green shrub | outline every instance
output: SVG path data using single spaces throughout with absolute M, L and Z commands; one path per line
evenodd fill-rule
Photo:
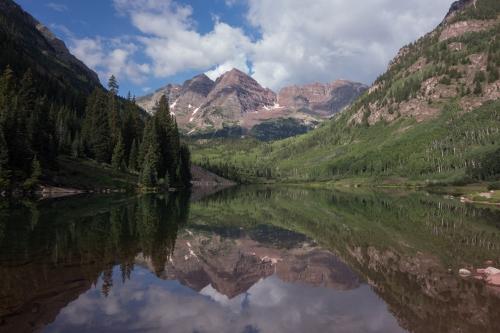
M 495 182 L 491 183 L 488 186 L 488 190 L 500 190 L 500 181 Z

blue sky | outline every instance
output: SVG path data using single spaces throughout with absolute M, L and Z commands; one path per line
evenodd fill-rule
M 277 90 L 285 85 L 332 81 L 336 79 L 348 79 L 369 84 L 382 72 L 400 47 L 434 28 L 444 17 L 452 1 L 447 0 L 316 0 L 312 2 L 299 0 L 63 0 L 16 0 L 22 7 L 47 26 L 60 38 L 64 40 L 72 52 L 98 73 L 103 82 L 112 73 L 119 78 L 121 95 L 130 91 L 136 95 L 143 95 L 169 83 L 180 83 L 203 71 L 213 79 L 234 67 L 249 73 L 264 86 Z

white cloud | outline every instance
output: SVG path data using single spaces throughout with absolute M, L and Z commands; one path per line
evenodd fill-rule
M 229 299 L 211 286 L 204 288 L 199 294 L 181 285 L 176 281 L 164 281 L 151 278 L 151 274 L 143 268 L 136 266 L 131 279 L 124 284 L 118 282 L 114 284 L 108 297 L 101 296 L 102 279 L 98 283 L 97 288 L 87 291 L 62 309 L 54 322 L 47 326 L 47 330 L 52 332 L 94 330 L 108 331 L 167 332 L 219 332 L 223 333 L 256 331 L 263 332 L 329 332 L 334 326 L 336 332 L 397 332 L 401 331 L 395 317 L 388 309 L 386 304 L 366 285 L 347 291 L 297 284 L 285 283 L 275 276 L 260 280 L 245 293 Z M 121 277 L 119 270 L 115 268 L 113 277 L 115 281 Z
M 204 73 L 211 79 L 215 80 L 219 77 L 226 72 L 230 71 L 231 69 L 236 68 L 246 73 L 250 73 L 250 68 L 248 67 L 246 54 L 240 53 L 239 55 L 235 55 L 234 59 L 228 60 L 220 64 L 216 65 L 216 67 Z
M 384 70 L 388 62 L 395 54 L 400 47 L 429 31 L 443 18 L 450 4 L 451 0 L 414 0 L 410 1 L 390 0 L 360 0 L 356 1 L 334 0 L 317 0 L 313 2 L 298 0 L 249 0 L 248 19 L 252 25 L 261 31 L 263 37 L 255 43 L 255 50 L 252 58 L 254 77 L 261 82 L 273 87 L 278 87 L 284 84 L 314 81 L 327 81 L 339 78 L 353 79 L 368 83 Z
M 97 37 L 95 38 L 86 38 L 80 39 L 76 38 L 72 38 L 70 44 L 70 50 L 76 57 L 82 60 L 90 67 L 97 71 L 102 82 L 107 82 L 108 78 L 113 74 L 120 80 L 129 80 L 134 83 L 139 84 L 144 83 L 151 71 L 150 65 L 146 63 L 138 63 L 133 60 L 133 56 L 138 50 L 136 45 L 125 38 L 117 39 L 109 39 Z
M 88 38 L 81 39 L 76 39 L 72 41 L 72 46 L 70 48 L 71 52 L 78 58 L 82 60 L 90 67 L 96 69 L 103 61 L 104 56 L 102 44 L 99 38 L 94 39 Z
M 152 61 L 152 73 L 158 77 L 167 77 L 186 70 L 197 70 L 204 71 L 208 69 L 212 69 L 211 73 L 215 75 L 233 67 L 237 67 L 248 72 L 247 62 L 248 58 L 248 52 L 252 47 L 251 41 L 240 28 L 234 27 L 219 21 L 215 16 L 213 30 L 205 34 L 201 34 L 196 31 L 196 25 L 192 18 L 192 7 L 180 5 L 172 1 L 148 0 L 114 0 L 115 6 L 120 13 L 129 16 L 133 25 L 144 34 L 137 39 L 145 46 L 144 52 Z
M 158 77 L 167 77 L 188 70 L 206 71 L 212 79 L 233 67 L 253 74 L 254 78 L 264 85 L 275 89 L 287 84 L 317 81 L 329 81 L 340 78 L 356 80 L 368 83 L 383 72 L 389 61 L 401 46 L 416 39 L 437 25 L 444 16 L 450 4 L 451 0 L 359 0 L 355 1 L 337 0 L 317 0 L 313 2 L 300 0 L 248 0 L 247 20 L 260 34 L 260 38 L 254 41 L 240 28 L 231 26 L 215 18 L 213 29 L 203 34 L 198 32 L 192 17 L 193 9 L 189 6 L 179 4 L 172 0 L 114 0 L 115 7 L 123 15 L 129 16 L 132 24 L 143 34 L 137 38 L 144 46 L 144 52 L 151 61 L 151 73 Z M 233 5 L 235 0 L 228 0 L 227 5 Z
M 52 23 L 50 25 L 50 29 L 53 31 L 60 32 L 64 35 L 69 38 L 75 38 L 75 36 L 73 32 L 68 28 L 65 25 Z
M 104 78 L 112 73 L 121 78 L 137 84 L 145 82 L 151 76 L 167 79 L 171 76 L 188 71 L 206 72 L 213 79 L 234 67 L 250 74 L 263 85 L 277 90 L 285 85 L 321 81 L 325 82 L 341 78 L 369 83 L 382 73 L 399 48 L 431 30 L 441 21 L 452 0 L 317 0 L 313 1 L 293 0 L 237 0 L 246 2 L 248 10 L 246 14 L 247 22 L 258 34 L 258 38 L 253 38 L 240 27 L 231 26 L 212 14 L 213 26 L 209 32 L 200 33 L 193 17 L 193 7 L 171 0 L 112 0 L 119 14 L 129 18 L 131 22 L 139 31 L 137 35 L 113 39 L 96 37 L 79 39 L 72 37 L 71 50 Z M 135 61 L 137 55 L 147 59 L 147 63 Z M 228 6 L 234 5 L 235 0 L 224 0 Z
M 235 5 L 239 0 L 225 0 L 225 2 L 226 6 L 231 7 Z
M 45 5 L 55 11 L 60 12 L 64 12 L 68 10 L 68 7 L 64 4 L 62 4 L 51 2 L 50 2 Z

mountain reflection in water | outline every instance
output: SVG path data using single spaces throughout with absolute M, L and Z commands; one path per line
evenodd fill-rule
M 477 281 L 460 279 L 455 273 L 460 267 L 479 266 L 486 260 L 500 261 L 500 213 L 496 210 L 462 205 L 458 202 L 420 193 L 365 193 L 357 194 L 283 187 L 246 187 L 230 189 L 191 203 L 188 194 L 154 195 L 137 197 L 117 196 L 71 198 L 38 203 L 5 203 L 0 213 L 0 332 L 277 332 L 478 332 L 494 332 L 500 325 L 500 291 Z

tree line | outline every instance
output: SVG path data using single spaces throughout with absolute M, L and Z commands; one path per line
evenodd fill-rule
M 35 81 L 29 68 L 20 78 L 7 66 L 0 78 L 0 191 L 7 193 L 13 190 L 33 191 L 41 181 L 46 181 L 46 170 L 58 171 L 58 155 L 69 155 L 75 158 L 89 158 L 101 163 L 110 165 L 117 171 L 137 174 L 139 187 L 146 190 L 173 187 L 190 187 L 190 155 L 188 147 L 181 143 L 176 121 L 170 113 L 168 100 L 164 95 L 157 106 L 157 111 L 154 116 L 147 115 L 136 105 L 135 98 L 128 94 L 127 98 L 118 97 L 119 86 L 115 77 L 111 76 L 108 83 L 108 90 L 98 87 L 88 96 L 85 107 L 80 109 L 53 101 L 39 90 L 40 83 Z

